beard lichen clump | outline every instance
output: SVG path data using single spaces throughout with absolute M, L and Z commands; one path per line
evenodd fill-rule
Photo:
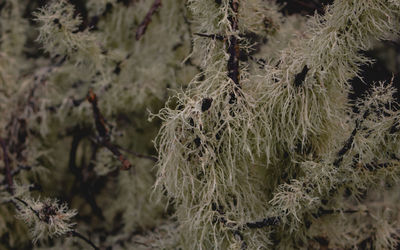
M 393 140 L 398 136 L 387 134 L 398 118 L 400 113 L 391 111 L 393 91 L 391 87 L 378 86 L 364 99 L 381 104 L 372 104 L 375 114 L 378 106 L 385 119 L 378 124 L 368 123 L 368 133 L 359 132 L 363 111 L 372 105 L 364 102 L 360 111 L 361 117 L 351 110 L 348 98 L 351 88 L 348 81 L 359 75 L 360 65 L 372 62 L 359 51 L 370 49 L 377 40 L 392 39 L 398 25 L 399 9 L 389 1 L 337 1 L 326 8 L 323 16 L 316 15 L 309 20 L 306 31 L 300 40 L 282 51 L 278 60 L 271 58 L 272 64 L 265 63 L 255 76 L 250 62 L 235 62 L 235 52 L 251 50 L 251 42 L 245 33 L 256 23 L 242 24 L 250 19 L 241 15 L 242 2 L 236 1 L 223 1 L 211 4 L 207 1 L 192 1 L 191 6 L 200 37 L 195 42 L 194 51 L 203 51 L 204 72 L 192 81 L 186 91 L 177 93 L 158 115 L 164 122 L 156 141 L 159 152 L 157 190 L 165 192 L 175 205 L 184 247 L 197 248 L 223 248 L 235 246 L 239 248 L 256 248 L 272 244 L 284 248 L 313 243 L 309 240 L 316 231 L 309 230 L 310 226 L 328 217 L 337 218 L 337 214 L 356 214 L 355 210 L 345 208 L 357 206 L 356 198 L 359 194 L 377 186 L 378 179 L 373 176 L 382 172 L 392 181 L 398 174 L 398 158 L 392 156 L 399 154 Z M 357 243 L 332 239 L 331 244 L 342 247 Z M 393 247 L 393 240 L 386 239 L 380 246 Z M 355 169 L 354 161 L 359 165 L 374 172 Z M 378 167 L 381 162 L 389 161 L 390 167 Z M 384 144 L 391 145 L 389 151 L 382 152 Z M 344 199 L 346 192 L 351 192 L 350 198 Z M 331 226 L 329 221 L 325 221 L 327 229 Z M 372 119 L 382 119 L 382 115 Z
M 184 247 L 199 248 L 225 247 L 244 244 L 242 235 L 238 230 L 244 222 L 262 217 L 267 211 L 267 198 L 264 194 L 265 185 L 259 177 L 265 165 L 256 160 L 259 156 L 256 151 L 258 146 L 255 138 L 260 136 L 260 129 L 254 116 L 257 104 L 255 98 L 248 94 L 249 80 L 247 65 L 239 61 L 239 51 L 247 53 L 251 47 L 242 34 L 250 31 L 249 27 L 256 25 L 251 18 L 241 14 L 242 4 L 238 1 L 223 1 L 219 4 L 211 1 L 190 1 L 189 6 L 192 10 L 198 35 L 195 41 L 194 54 L 202 50 L 201 64 L 205 66 L 203 72 L 192 81 L 186 91 L 178 93 L 169 100 L 169 104 L 158 115 L 164 122 L 156 141 L 159 148 L 158 178 L 156 184 L 158 190 L 166 192 L 176 206 L 176 214 L 182 234 Z M 268 239 L 264 237 L 264 244 L 269 245 Z M 269 9 L 265 9 L 261 15 L 268 13 Z M 248 1 L 254 4 L 261 4 L 256 1 Z M 261 231 L 257 237 L 261 238 Z M 207 5 L 208 11 L 204 11 Z
M 63 0 L 43 1 L 4 0 L 0 6 L 0 249 L 11 249 L 249 249 L 398 249 L 400 242 L 400 204 L 399 200 L 400 152 L 400 114 L 399 95 L 396 91 L 398 58 L 388 52 L 378 53 L 384 48 L 399 49 L 400 0 L 316 0 L 310 1 L 256 0 Z M 363 68 L 379 66 L 376 79 Z M 356 86 L 359 80 L 366 81 L 362 88 Z

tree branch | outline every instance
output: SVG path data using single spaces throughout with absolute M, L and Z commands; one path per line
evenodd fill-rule
M 228 47 L 227 51 L 229 55 L 228 64 L 227 66 L 228 70 L 228 77 L 239 87 L 240 87 L 240 83 L 239 82 L 240 78 L 239 63 L 239 56 L 240 52 L 238 39 L 235 33 L 234 35 L 230 35 L 228 40 L 227 41 L 227 47 Z M 231 0 L 230 3 L 231 8 L 233 12 L 233 14 L 228 16 L 228 19 L 230 22 L 233 32 L 237 32 L 238 30 L 238 20 L 237 16 L 238 16 L 239 1 L 237 0 Z
M 347 140 L 343 147 L 341 148 L 337 154 L 337 157 L 333 164 L 335 167 L 339 167 L 339 166 L 343 159 L 343 156 L 350 150 L 354 140 L 354 138 L 360 129 L 362 124 L 363 120 L 367 118 L 370 113 L 368 109 L 363 113 L 362 119 L 357 119 L 356 121 L 356 125 L 352 132 L 350 136 Z
M 32 167 L 30 166 L 26 166 L 18 165 L 17 169 L 11 171 L 11 177 L 13 177 L 23 170 L 28 171 L 32 169 Z M 1 181 L 1 184 L 6 184 L 8 183 L 8 179 L 7 177 L 5 178 Z
M 100 144 L 102 145 L 112 152 L 118 159 L 121 162 L 122 166 L 121 170 L 126 170 L 130 169 L 133 165 L 129 162 L 129 160 L 125 158 L 119 150 L 117 146 L 112 143 L 111 143 L 109 134 L 108 129 L 106 126 L 104 118 L 101 113 L 98 107 L 97 101 L 97 97 L 96 96 L 92 90 L 89 90 L 87 97 L 87 99 L 92 105 L 93 114 L 95 122 L 96 128 L 100 137 Z
M 245 225 L 250 228 L 261 228 L 269 226 L 274 226 L 280 223 L 280 218 L 278 217 L 269 217 L 267 218 L 262 219 L 264 220 L 252 222 L 247 222 Z
M 224 36 L 217 34 L 209 34 L 199 33 L 195 33 L 193 34 L 201 37 L 202 37 L 214 39 L 219 41 L 223 41 L 225 39 Z
M 5 142 L 0 136 L 0 142 L 3 152 L 3 160 L 5 167 L 5 173 L 6 179 L 8 186 L 7 188 L 10 193 L 13 194 L 13 181 L 11 172 L 10 161 L 7 151 L 7 147 Z
M 153 4 L 152 5 L 146 15 L 143 20 L 138 27 L 136 31 L 136 40 L 139 40 L 145 33 L 149 24 L 150 24 L 152 17 L 157 10 L 158 10 L 161 5 L 161 0 L 154 0 Z
M 98 250 L 100 250 L 100 248 L 95 245 L 92 241 L 78 232 L 76 231 L 71 231 L 70 234 L 71 236 L 79 238 L 83 240 L 90 245 L 93 249 Z

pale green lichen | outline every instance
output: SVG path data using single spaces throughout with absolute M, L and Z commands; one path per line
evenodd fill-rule
M 29 226 L 35 240 L 70 234 L 75 228 L 87 232 L 93 242 L 103 248 L 128 249 L 265 249 L 362 248 L 369 241 L 373 249 L 394 249 L 399 241 L 399 117 L 392 84 L 378 82 L 352 106 L 347 95 L 351 94 L 350 80 L 361 75 L 360 66 L 374 62 L 362 52 L 374 48 L 379 40 L 397 40 L 400 6 L 398 0 L 335 1 L 315 16 L 283 15 L 274 0 L 239 0 L 237 10 L 233 0 L 165 0 L 153 15 L 145 33 L 139 40 L 135 40 L 135 32 L 153 3 L 149 1 L 86 0 L 75 6 L 69 1 L 51 1 L 34 12 L 34 24 L 27 21 L 28 12 L 36 8 L 36 1 L 29 2 L 6 0 L 0 15 L 1 52 L 0 57 L 0 136 L 5 139 L 13 170 L 26 165 L 33 170 L 14 174 L 14 195 L 4 184 L 1 189 L 0 236 L 6 248 L 28 248 L 25 224 L 14 222 L 15 209 L 9 201 L 15 200 L 21 217 Z M 104 117 L 109 139 L 134 166 L 127 172 L 119 171 L 120 161 L 101 144 L 103 139 L 97 130 L 91 104 L 85 100 L 89 89 L 96 93 L 99 109 Z M 53 199 L 41 200 L 29 198 L 31 183 L 40 183 L 47 198 L 61 194 L 80 214 L 75 225 L 70 221 L 76 213 Z M 77 238 L 61 238 L 53 241 L 33 246 L 38 249 L 87 249 Z M 157 158 L 147 156 L 156 154 L 151 143 L 154 138 L 158 152 Z M 145 121 L 149 110 L 152 114 L 152 124 Z M 234 79 L 231 71 L 237 71 L 239 79 Z M 0 176 L 5 184 L 6 174 L 2 172 Z M 45 213 L 45 207 L 51 208 L 52 214 Z
M 195 51 L 203 51 L 202 64 L 205 68 L 203 81 L 193 80 L 184 93 L 178 93 L 158 115 L 164 122 L 156 142 L 160 158 L 157 185 L 160 191 L 165 190 L 169 197 L 176 199 L 177 215 L 185 248 L 210 248 L 243 247 L 242 240 L 254 247 L 269 245 L 267 238 L 259 239 L 256 234 L 277 230 L 276 239 L 292 237 L 292 244 L 282 240 L 281 247 L 305 241 L 308 237 L 303 225 L 304 221 L 323 206 L 322 199 L 330 199 L 335 189 L 339 189 L 338 194 L 343 194 L 342 186 L 356 192 L 373 184 L 367 171 L 360 172 L 350 166 L 354 155 L 371 157 L 362 159 L 363 165 L 394 152 L 382 153 L 382 144 L 387 143 L 387 132 L 399 115 L 387 109 L 387 118 L 379 117 L 379 125 L 365 121 L 371 129 L 369 137 L 362 133 L 357 134 L 341 165 L 336 164 L 337 153 L 348 137 L 337 134 L 349 135 L 353 128 L 353 121 L 359 118 L 349 116 L 349 107 L 347 96 L 350 91 L 348 81 L 357 75 L 361 64 L 371 63 L 358 51 L 370 49 L 374 41 L 390 36 L 396 26 L 400 9 L 390 7 L 383 1 L 356 2 L 352 1 L 337 1 L 328 7 L 324 16 L 315 16 L 309 23 L 302 39 L 280 53 L 278 66 L 265 64 L 263 75 L 252 76 L 245 63 L 241 64 L 241 90 L 227 77 L 226 67 L 229 56 L 223 43 L 215 39 L 199 37 L 195 41 Z M 200 33 L 213 34 L 237 35 L 230 26 L 229 17 L 233 13 L 229 1 L 222 1 L 221 5 L 212 5 L 207 1 L 197 1 L 190 4 Z M 273 216 L 280 217 L 279 229 L 270 228 L 242 232 L 244 238 L 235 234 L 243 223 Z M 390 103 L 391 89 L 380 87 L 374 88 L 372 96 L 362 106 L 368 109 L 370 100 L 378 101 L 383 98 L 383 105 Z M 291 180 L 280 185 L 285 171 Z M 238 23 L 249 21 L 239 15 Z M 202 11 L 207 4 L 211 5 L 207 11 Z M 390 173 L 390 168 L 378 171 Z M 344 180 L 340 180 L 341 176 L 349 176 Z
M 69 210 L 67 204 L 61 204 L 56 200 L 46 199 L 42 200 L 26 197 L 14 202 L 18 204 L 17 217 L 25 222 L 30 227 L 30 231 L 34 243 L 41 239 L 45 239 L 48 237 L 60 236 L 73 231 L 75 224 L 70 221 L 77 214 L 77 210 Z

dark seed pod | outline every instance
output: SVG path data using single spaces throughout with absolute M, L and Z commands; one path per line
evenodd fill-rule
M 205 98 L 202 100 L 201 111 L 203 112 L 207 111 L 211 106 L 213 99 L 211 98 Z

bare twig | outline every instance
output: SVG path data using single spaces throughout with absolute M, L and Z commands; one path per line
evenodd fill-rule
M 109 140 L 105 140 L 101 142 L 103 143 L 102 144 L 116 156 L 121 163 L 123 168 L 121 169 L 123 170 L 127 170 L 131 168 L 132 166 L 132 165 L 129 160 L 124 157 L 116 145 L 112 144 Z
M 129 162 L 129 160 L 124 157 L 118 148 L 118 146 L 114 145 L 110 140 L 109 131 L 105 123 L 104 117 L 102 115 L 98 107 L 97 101 L 97 97 L 96 96 L 92 90 L 89 90 L 87 97 L 87 99 L 92 105 L 93 114 L 97 131 L 98 131 L 100 138 L 100 143 L 115 155 L 121 163 L 122 165 L 122 170 L 126 170 L 130 169 L 133 165 Z
M 87 95 L 87 99 L 92 105 L 93 114 L 95 122 L 95 125 L 100 137 L 105 138 L 109 136 L 108 132 L 108 128 L 106 126 L 104 118 L 101 113 L 98 107 L 97 98 L 93 91 L 90 89 Z
M 95 245 L 92 241 L 78 232 L 76 231 L 71 231 L 70 234 L 71 236 L 79 238 L 83 240 L 90 245 L 93 249 L 98 250 L 100 250 L 100 248 Z
M 323 209 L 321 206 L 318 211 L 315 213 L 313 215 L 314 218 L 319 218 L 325 215 L 339 214 L 341 213 L 350 214 L 354 214 L 360 212 L 364 212 L 368 213 L 368 210 L 363 211 L 351 209 L 345 210 L 339 210 L 327 209 Z
M 151 21 L 152 17 L 157 10 L 158 10 L 161 5 L 161 0 L 154 0 L 153 4 L 152 5 L 141 23 L 140 24 L 136 31 L 136 40 L 139 40 L 145 33 L 148 26 Z

